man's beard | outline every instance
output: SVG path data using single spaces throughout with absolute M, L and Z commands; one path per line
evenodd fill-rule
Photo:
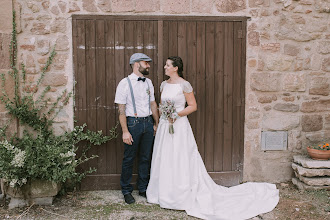
M 147 68 L 143 68 L 141 65 L 138 70 L 138 71 L 144 75 L 149 75 L 149 70 Z

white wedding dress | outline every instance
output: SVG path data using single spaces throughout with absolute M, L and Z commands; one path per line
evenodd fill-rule
M 186 116 L 175 121 L 174 126 L 174 134 L 169 134 L 169 122 L 161 118 L 159 124 L 155 139 L 151 168 L 150 180 L 147 190 L 147 198 L 148 202 L 158 204 L 163 208 L 181 210 L 185 210 L 188 215 L 194 216 L 203 219 L 231 220 L 242 219 L 247 219 L 273 210 L 279 201 L 279 193 L 274 184 L 264 183 L 254 183 L 250 182 L 231 187 L 224 187 L 216 184 L 208 174 L 202 159 L 198 151 L 197 145 L 189 122 Z M 192 92 L 192 86 L 186 81 L 180 84 L 170 84 L 164 81 L 161 86 L 161 100 L 169 99 L 175 102 L 176 111 L 179 112 L 185 108 L 186 101 L 183 92 Z

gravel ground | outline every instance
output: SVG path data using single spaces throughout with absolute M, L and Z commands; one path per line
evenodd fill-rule
M 179 211 L 163 209 L 156 205 L 148 204 L 145 198 L 139 196 L 135 190 L 132 195 L 136 198 L 136 203 L 131 205 L 125 204 L 120 191 L 113 190 L 101 191 L 77 192 L 71 193 L 55 198 L 54 202 L 52 206 L 41 206 L 33 205 L 29 207 L 8 210 L 8 204 L 9 200 L 0 200 L 0 219 L 114 219 L 133 220 L 144 219 L 149 220 L 164 219 L 198 219 L 189 216 L 183 211 Z M 278 219 L 281 220 L 297 219 L 302 220 L 330 220 L 330 191 L 299 191 L 290 183 L 282 183 L 277 185 L 280 190 L 280 201 L 277 207 L 271 212 L 252 218 L 252 220 L 257 220 L 261 219 L 268 220 Z

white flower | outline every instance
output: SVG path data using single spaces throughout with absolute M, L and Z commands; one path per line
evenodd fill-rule
M 23 184 L 26 184 L 27 183 L 27 179 L 25 178 L 23 178 L 22 181 Z
M 12 165 L 15 167 L 22 167 L 24 166 L 25 156 L 25 151 L 20 151 L 22 150 L 17 149 L 17 153 L 15 154 L 14 158 L 11 162 L 11 166 Z
M 9 187 L 15 187 L 15 186 L 18 181 L 17 179 L 13 179 L 13 181 L 12 179 L 9 185 L 11 186 Z
M 62 153 L 60 153 L 60 155 L 62 158 L 73 157 L 77 155 L 72 151 L 68 151 L 68 152 L 64 154 Z
M 1 141 L 0 144 L 4 146 L 7 150 L 12 151 L 14 150 L 14 146 L 10 144 L 7 140 L 3 140 L 5 141 Z

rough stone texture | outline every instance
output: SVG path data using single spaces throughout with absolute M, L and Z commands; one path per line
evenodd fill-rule
M 76 11 L 80 11 L 80 9 L 76 2 L 70 2 L 69 9 L 69 13 L 76 12 Z M 102 7 L 101 8 L 102 10 Z
M 61 36 L 59 36 L 56 41 L 56 50 L 68 50 L 69 48 L 69 40 L 67 36 L 65 35 Z
M 59 15 L 60 12 L 57 6 L 53 6 L 50 11 L 55 15 Z
M 299 105 L 288 103 L 278 103 L 276 104 L 275 104 L 273 108 L 276 110 L 286 112 L 297 112 L 299 109 Z
M 281 74 L 277 73 L 253 73 L 251 77 L 251 89 L 253 90 L 267 92 L 272 92 L 279 91 L 280 89 L 280 78 Z
M 111 1 L 105 0 L 98 0 L 97 5 L 103 12 L 111 12 Z M 79 9 L 79 7 L 75 4 L 76 5 L 72 5 L 72 8 L 73 10 L 70 9 L 70 12 L 74 11 L 78 11 Z M 78 10 L 75 9 L 77 9 L 78 7 Z
M 0 69 L 6 69 L 10 68 L 10 61 L 9 57 L 10 53 L 9 54 L 9 49 L 8 49 L 10 44 L 11 38 L 10 34 L 4 34 L 0 33 Z
M 302 167 L 307 168 L 313 168 L 322 169 L 326 168 L 329 169 L 330 167 L 330 160 L 326 161 L 314 160 L 310 158 L 306 155 L 295 155 L 293 158 L 294 162 L 298 164 L 302 165 Z
M 249 7 L 253 8 L 256 7 L 266 7 L 270 6 L 270 0 L 248 0 L 248 3 Z
M 48 85 L 51 86 L 62 86 L 67 84 L 67 76 L 64 75 L 66 74 L 47 74 L 43 80 L 43 85 L 48 86 Z
M 66 27 L 67 23 L 65 18 L 56 18 L 54 22 L 51 25 L 51 31 L 55 33 L 58 32 L 65 33 L 66 31 Z
M 11 33 L 12 29 L 12 0 L 1 0 L 0 14 L 1 16 L 0 29 L 0 33 L 7 33 L 5 34 Z
M 180 14 L 189 13 L 190 7 L 190 0 L 184 0 L 180 1 L 172 0 L 169 0 L 165 1 L 161 1 L 161 7 L 162 11 L 166 14 Z
M 258 46 L 260 45 L 260 41 L 259 32 L 254 31 L 250 31 L 248 34 L 248 41 L 249 45 L 254 46 Z
M 129 12 L 134 11 L 135 7 L 134 8 L 135 4 L 134 0 L 113 0 L 112 3 L 112 12 Z
M 300 50 L 298 46 L 287 44 L 285 44 L 284 47 L 284 54 L 292 56 L 297 56 L 299 54 Z
M 296 178 L 292 178 L 292 183 L 298 187 L 298 189 L 303 190 L 317 190 L 326 189 L 330 189 L 330 186 L 310 186 L 302 182 L 298 179 Z
M 235 12 L 240 11 L 246 8 L 246 5 L 244 0 L 216 0 L 215 3 L 216 7 L 218 11 L 224 13 Z
M 323 127 L 323 117 L 320 115 L 304 115 L 303 114 L 301 123 L 302 125 L 302 131 L 310 132 L 313 131 L 318 131 L 322 129 Z
M 328 138 L 329 140 L 330 135 L 330 131 L 317 131 L 319 132 L 307 133 L 306 135 L 306 139 L 312 142 L 323 142 L 327 140 Z
M 41 55 L 45 55 L 49 53 L 50 49 L 50 43 L 48 39 L 44 37 L 42 37 L 37 40 L 37 53 Z
M 299 180 L 304 183 L 311 186 L 330 186 L 330 177 L 304 177 L 296 173 L 295 172 L 296 178 L 297 176 Z
M 293 63 L 293 59 L 289 58 L 285 58 L 281 56 L 277 57 L 268 57 L 266 64 L 266 66 L 267 70 L 274 71 L 288 71 L 291 67 Z
M 59 0 L 58 5 L 62 13 L 65 13 L 67 7 L 67 3 L 62 1 L 60 1 Z
M 323 42 L 319 42 L 318 51 L 319 53 L 324 54 L 329 54 L 330 52 L 330 41 L 321 41 Z
M 309 177 L 322 176 L 330 176 L 330 169 L 315 169 L 305 168 L 296 163 L 292 163 L 292 166 L 293 170 L 301 176 Z
M 275 101 L 277 100 L 277 96 L 275 95 L 263 95 L 258 97 L 258 102 L 261 103 L 272 103 L 270 102 Z
M 63 70 L 65 67 L 66 63 L 68 59 L 68 54 L 58 54 L 54 57 L 54 61 L 53 66 L 55 70 Z
M 211 0 L 192 0 L 192 12 L 205 13 L 212 13 L 213 6 L 213 2 L 215 1 Z
M 306 78 L 304 73 L 298 73 L 296 74 L 287 74 L 284 76 L 283 83 L 284 81 L 283 89 L 286 91 L 294 92 L 298 91 L 301 92 L 306 90 Z
M 330 57 L 323 59 L 322 64 L 322 70 L 329 72 L 330 72 Z
M 273 114 L 266 114 L 263 119 L 262 128 L 265 130 L 277 130 L 281 131 L 290 130 L 296 128 L 300 125 L 300 121 L 299 116 L 292 116 L 284 114 L 275 115 Z
M 96 12 L 98 11 L 96 6 L 95 4 L 95 0 L 82 0 L 83 5 L 83 9 L 87 11 L 88 12 Z
M 280 49 L 280 44 L 278 43 L 268 43 L 266 44 L 261 44 L 261 49 L 265 51 L 276 52 L 278 52 Z
M 47 24 L 41 23 L 33 23 L 33 26 L 30 31 L 34 34 L 38 35 L 42 35 L 49 34 L 50 32 L 49 28 L 45 25 Z
M 324 100 L 312 101 L 303 102 L 301 106 L 301 110 L 300 111 L 308 113 L 311 112 L 321 112 L 326 111 L 330 109 L 330 99 L 328 99 Z
M 314 77 L 311 82 L 310 91 L 309 89 L 309 94 L 314 95 L 320 95 L 327 96 L 329 95 L 330 87 L 328 81 L 327 83 L 328 78 L 326 77 Z
M 138 2 L 136 2 L 135 7 L 135 11 L 138 12 L 152 12 L 159 11 L 160 9 L 160 5 L 158 1 L 150 0 L 141 0 Z

